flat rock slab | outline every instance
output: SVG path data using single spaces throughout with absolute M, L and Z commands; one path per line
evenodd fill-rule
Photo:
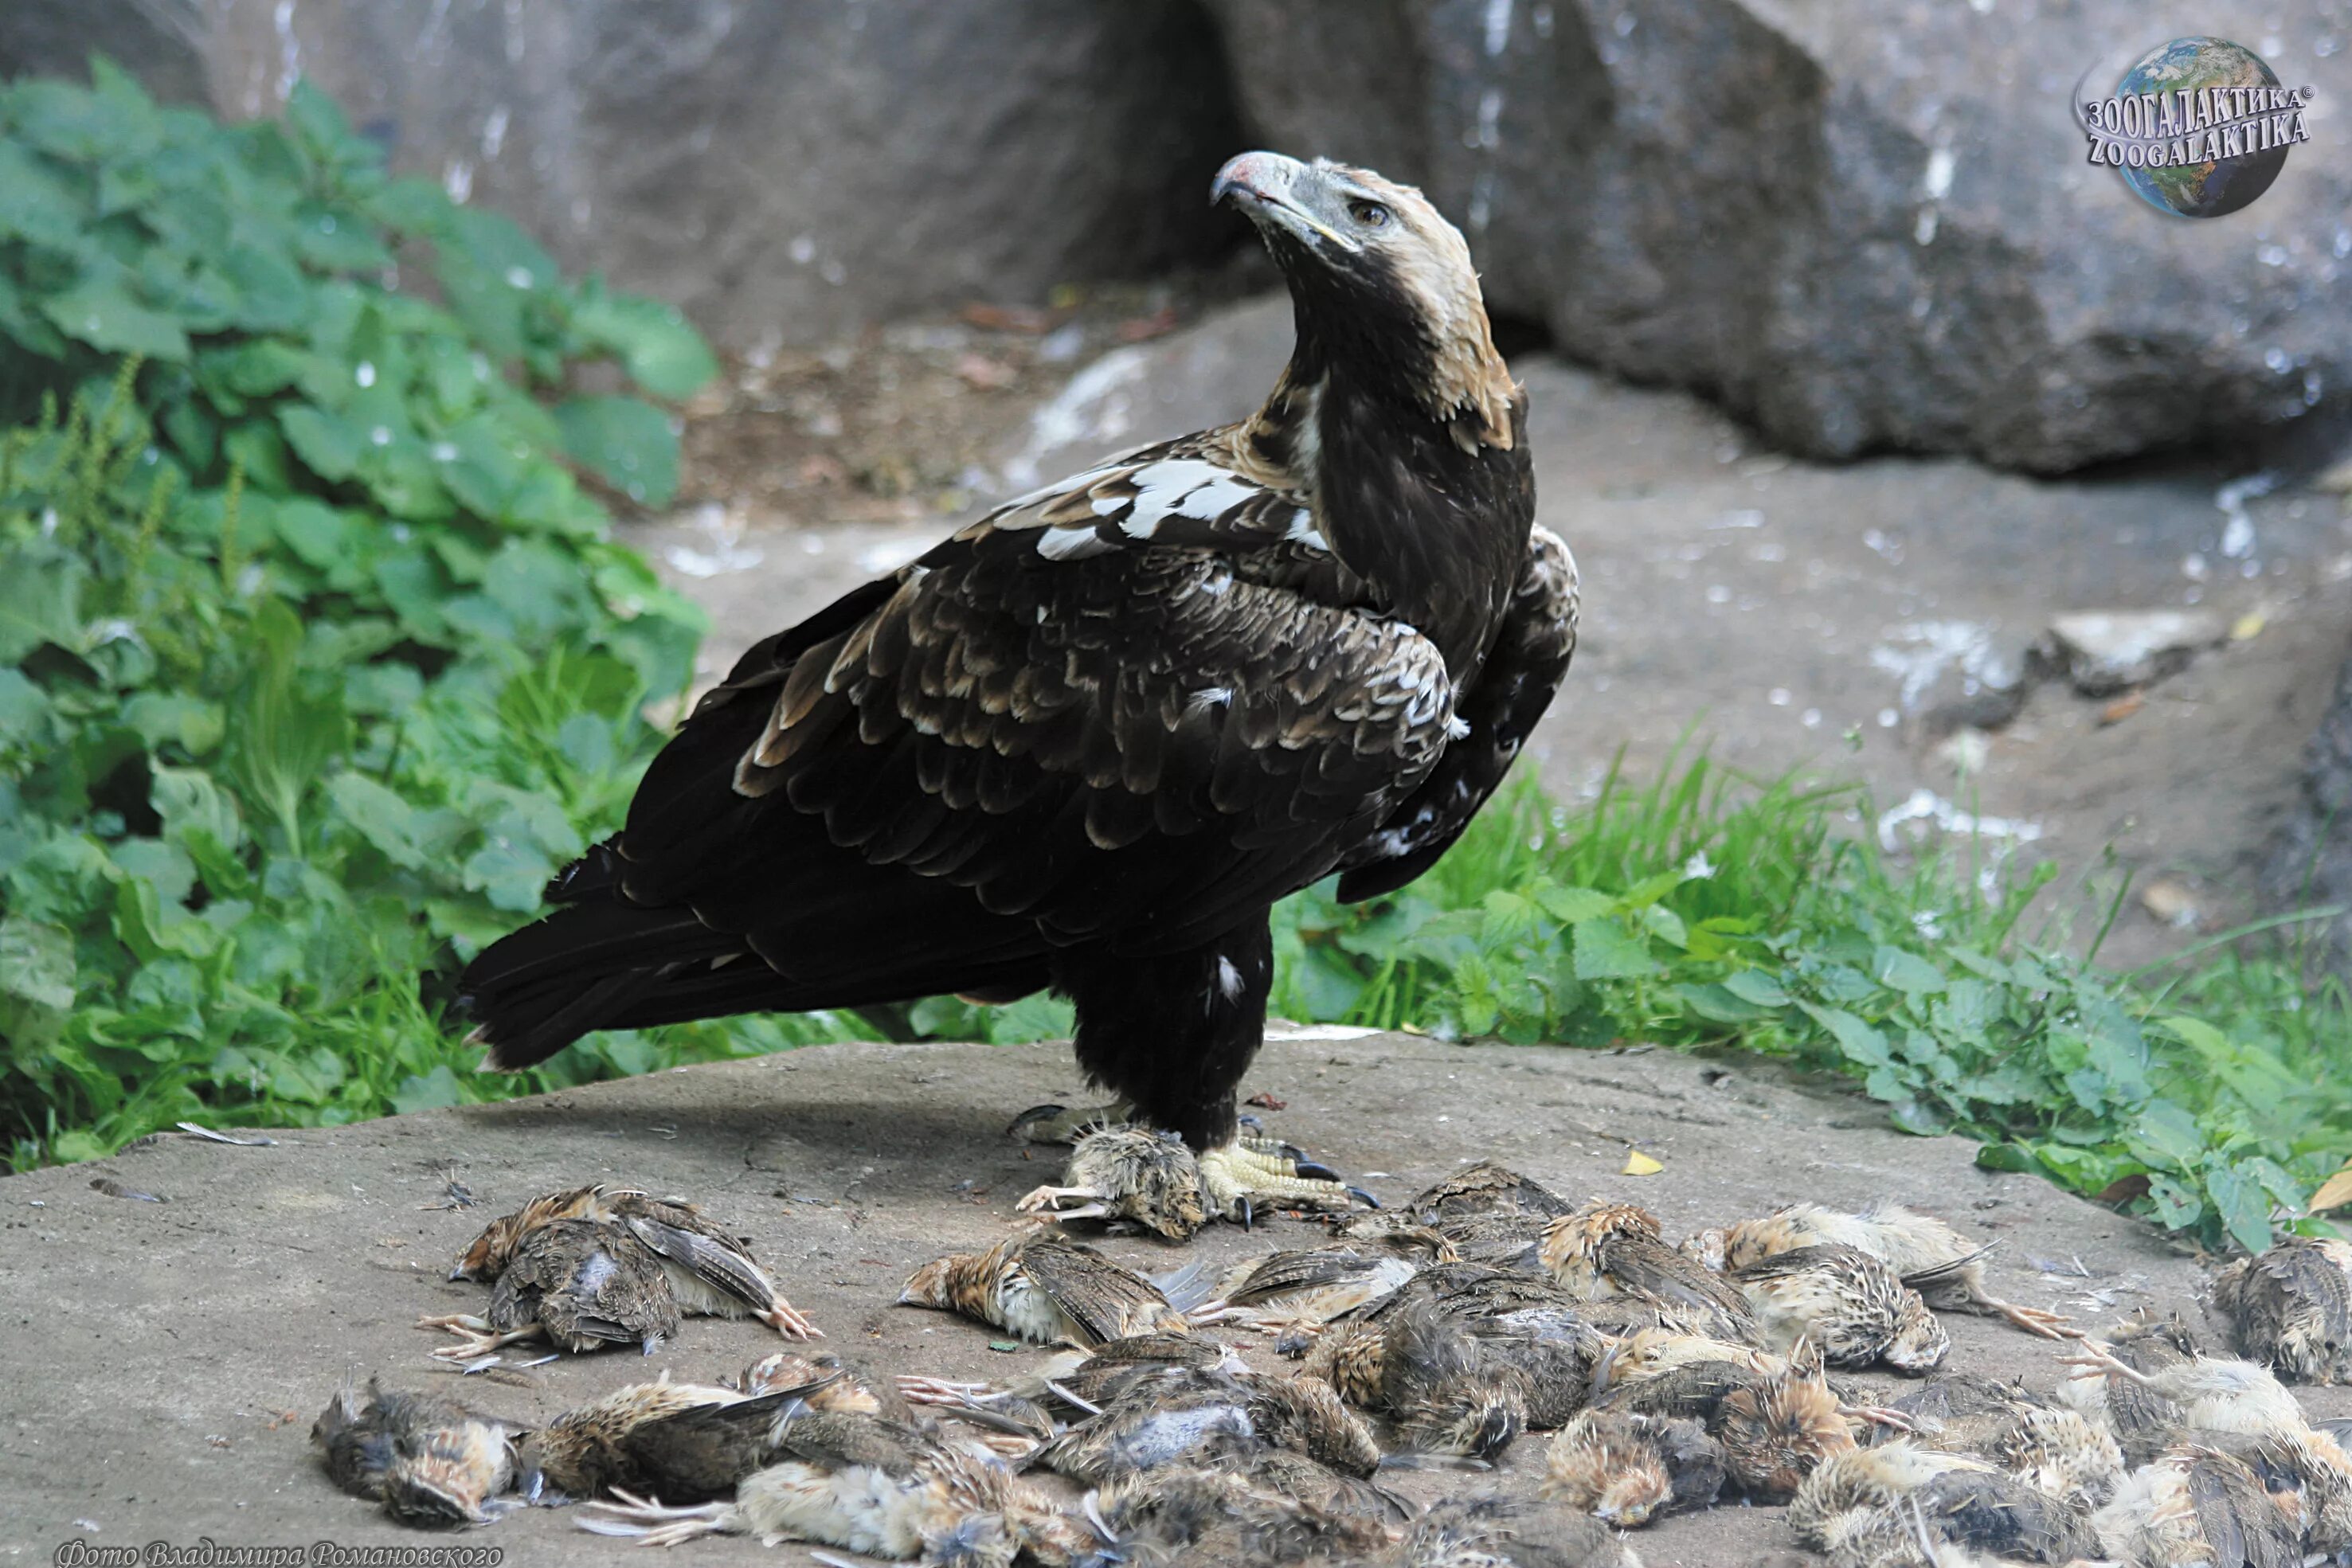
M 546 1097 L 277 1134 L 274 1147 L 232 1147 L 168 1134 L 108 1160 L 0 1179 L 10 1383 L 0 1433 L 0 1551 L 47 1560 L 61 1542 L 431 1543 L 330 1486 L 307 1441 L 311 1421 L 346 1375 L 459 1390 L 483 1410 L 526 1424 L 666 1369 L 676 1378 L 714 1382 L 782 1343 L 757 1325 L 692 1319 L 661 1354 L 572 1357 L 511 1381 L 457 1380 L 425 1359 L 441 1337 L 412 1326 L 418 1314 L 480 1311 L 488 1291 L 444 1279 L 449 1262 L 487 1219 L 544 1190 L 604 1179 L 691 1197 L 752 1239 L 791 1300 L 824 1329 L 829 1348 L 874 1373 L 1000 1379 L 1035 1364 L 1045 1351 L 993 1352 L 981 1325 L 890 1304 L 908 1273 L 940 1252 L 992 1243 L 1017 1223 L 1016 1200 L 1058 1173 L 1059 1150 L 1023 1147 L 1003 1133 L 1012 1113 L 1038 1102 L 1087 1103 L 1066 1048 L 919 1044 L 832 1046 L 595 1085 Z M 1762 1064 L 1638 1051 L 1452 1046 L 1413 1037 L 1280 1028 L 1250 1078 L 1270 1128 L 1325 1155 L 1390 1202 L 1476 1158 L 1499 1158 L 1579 1198 L 1595 1193 L 1638 1200 L 1661 1213 L 1671 1237 L 1804 1198 L 1849 1207 L 1885 1197 L 1931 1208 L 2003 1243 L 1990 1270 L 1997 1292 L 2100 1324 L 2142 1305 L 2195 1312 L 2200 1270 L 2144 1228 L 2028 1177 L 1979 1171 L 1969 1142 L 1901 1135 L 1867 1102 Z M 1793 1544 L 1777 1510 L 1729 1507 L 1643 1531 L 1638 1547 L 1648 1564 L 1740 1564 Z M 508 1563 L 646 1562 L 575 1528 L 565 1511 L 532 1510 L 457 1540 L 503 1548 Z M 1130 1236 L 1102 1239 L 1114 1257 L 1153 1271 L 1198 1257 L 1212 1267 L 1318 1235 L 1309 1223 L 1279 1218 L 1250 1233 L 1220 1225 L 1188 1249 Z M 1953 1365 L 2047 1385 L 2058 1349 L 1982 1319 L 1952 1318 Z M 685 1551 L 782 1564 L 808 1561 L 801 1551 L 712 1541 Z M 1524 1486 L 1540 1467 L 1542 1437 L 1516 1446 L 1500 1480 Z M 1411 1473 L 1402 1487 L 1418 1496 L 1487 1484 L 1486 1478 Z M 1656 1176 L 1622 1177 L 1629 1145 L 1663 1162 Z M 439 1207 L 453 1176 L 480 1200 L 470 1209 Z M 1256 1334 L 1235 1332 L 1254 1364 L 1282 1367 Z M 2352 1396 L 2322 1389 L 2311 1402 L 2323 1415 L 2352 1410 Z M 114 1197 L 94 1181 L 168 1201 Z

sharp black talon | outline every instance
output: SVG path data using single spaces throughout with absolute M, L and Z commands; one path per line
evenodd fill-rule
M 1381 1206 L 1377 1198 L 1367 1191 L 1360 1187 L 1349 1186 L 1345 1188 L 1349 1194 L 1375 1210 L 1380 1209 Z
M 1264 1124 L 1261 1118 L 1254 1114 L 1244 1113 L 1237 1116 L 1237 1125 L 1260 1132 L 1264 1131 Z
M 1241 1212 L 1241 1225 L 1245 1232 L 1253 1228 L 1254 1223 L 1254 1208 L 1248 1197 L 1244 1196 L 1237 1198 Z
M 1293 1160 L 1295 1174 L 1303 1178 L 1339 1181 L 1343 1179 L 1339 1173 L 1318 1160 L 1308 1157 L 1299 1157 Z
M 1007 1135 L 1016 1134 L 1024 1125 L 1035 1121 L 1042 1121 L 1065 1113 L 1067 1107 L 1055 1103 L 1046 1103 L 1033 1106 L 1016 1114 L 1008 1124 L 1005 1129 Z

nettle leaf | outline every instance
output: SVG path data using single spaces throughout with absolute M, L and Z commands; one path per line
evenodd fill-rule
M 554 409 L 566 452 L 577 462 L 640 505 L 657 508 L 674 497 L 677 482 L 677 443 L 667 414 L 638 399 L 620 396 L 589 396 L 567 399 Z
M 352 477 L 369 444 L 368 429 L 350 420 L 304 403 L 284 407 L 278 413 L 278 423 L 294 452 L 320 476 L 333 482 Z
M 47 643 L 78 651 L 83 641 L 79 602 L 86 572 L 79 561 L 60 554 L 35 555 L 22 549 L 0 554 L 0 665 L 15 665 Z
M 2169 1176 L 2157 1175 L 2150 1177 L 2148 1195 L 2156 1218 L 2168 1228 L 2179 1230 L 2197 1225 L 2201 1219 L 2207 1207 L 2202 1196 Z
M 2259 1184 L 2234 1166 L 2217 1161 L 2206 1172 L 2205 1184 L 2217 1213 L 2232 1239 L 2249 1253 L 2261 1253 L 2270 1246 L 2272 1235 L 2267 1197 Z
M 189 358 L 190 344 L 179 320 L 140 301 L 121 279 L 90 277 L 41 301 L 42 311 L 61 332 L 102 351 L 138 355 L 145 359 L 178 362 Z
M 572 328 L 593 344 L 614 354 L 634 381 L 656 396 L 673 401 L 683 401 L 709 382 L 718 373 L 718 362 L 698 332 L 672 306 L 634 296 L 599 295 L 583 301 L 572 316 Z
M 75 1004 L 77 969 L 73 934 L 64 927 L 12 915 L 0 918 L 0 992 L 56 1013 L 70 1009 Z
M 1759 1009 L 1777 1009 L 1788 1006 L 1792 998 L 1780 982 L 1760 969 L 1741 969 L 1727 977 L 1723 982 L 1724 988 L 1738 998 Z
M 1798 1006 L 1833 1039 L 1849 1061 L 1867 1066 L 1892 1066 L 1894 1057 L 1883 1032 L 1850 1012 L 1800 1000 Z
M 2144 1162 L 2177 1170 L 2192 1170 L 2203 1160 L 2207 1144 L 2194 1116 L 2170 1099 L 2154 1099 L 2125 1125 L 2125 1142 Z
M 1650 955 L 1645 938 L 1629 932 L 1618 918 L 1612 917 L 1582 921 L 1572 926 L 1573 975 L 1581 981 L 1645 977 L 1659 973 L 1659 966 Z
M 1874 959 L 1874 975 L 1881 984 L 1911 997 L 1921 997 L 1938 993 L 1946 989 L 1947 980 L 1943 973 L 1925 958 L 1892 946 L 1881 945 L 1876 950 Z

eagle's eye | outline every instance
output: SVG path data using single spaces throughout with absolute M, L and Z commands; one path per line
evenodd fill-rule
M 1368 228 L 1381 228 L 1390 222 L 1391 214 L 1388 207 L 1379 203 L 1366 200 L 1350 202 L 1349 208 L 1350 215 L 1357 223 Z

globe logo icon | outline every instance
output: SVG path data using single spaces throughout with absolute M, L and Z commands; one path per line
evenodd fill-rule
M 2092 162 L 2114 167 L 2132 191 L 2164 213 L 2189 218 L 2214 218 L 2242 210 L 2268 190 L 2283 171 L 2289 148 L 2311 138 L 2302 114 L 2312 90 L 2284 89 L 2268 65 L 2252 50 L 2227 39 L 2198 37 L 2174 39 L 2147 53 L 2125 74 L 2113 97 L 2083 104 Z

